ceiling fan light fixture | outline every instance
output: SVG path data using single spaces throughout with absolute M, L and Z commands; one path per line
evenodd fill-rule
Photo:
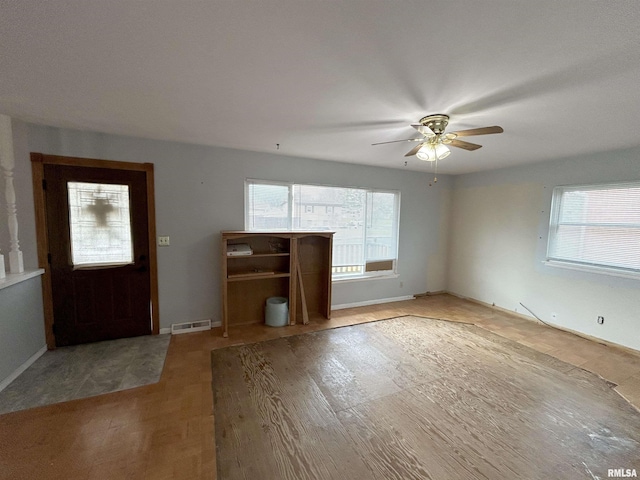
M 447 157 L 451 154 L 451 150 L 446 146 L 439 143 L 434 144 L 430 143 L 421 147 L 416 153 L 416 157 L 420 160 L 427 162 L 434 162 L 437 160 L 441 160 Z
M 417 158 L 423 161 L 433 162 L 434 161 L 443 159 L 450 155 L 450 149 L 442 144 L 429 144 L 421 147 L 416 154 Z
M 419 160 L 431 162 L 436 161 L 435 150 L 432 145 L 425 145 L 416 153 L 416 156 Z
M 451 151 L 448 147 L 442 144 L 438 144 L 435 148 L 435 155 L 438 160 L 444 159 L 445 158 L 450 155 Z

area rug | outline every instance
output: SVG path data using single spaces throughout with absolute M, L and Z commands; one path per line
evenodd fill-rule
M 640 468 L 640 415 L 597 376 L 472 325 L 408 316 L 211 351 L 218 480 L 391 479 L 583 479 L 607 478 L 608 468 Z
M 170 340 L 170 335 L 149 335 L 59 348 L 52 351 L 48 351 L 0 393 L 0 414 L 118 391 L 158 382 L 163 368 Z

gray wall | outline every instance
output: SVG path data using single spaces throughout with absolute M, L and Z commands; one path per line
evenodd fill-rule
M 218 148 L 29 125 L 29 151 L 50 154 L 135 162 L 152 162 L 155 166 L 156 208 L 157 234 L 171 236 L 171 246 L 158 249 L 161 329 L 176 323 L 206 318 L 216 321 L 221 318 L 219 245 L 221 230 L 244 229 L 244 179 L 249 178 L 294 182 L 401 190 L 399 278 L 361 281 L 334 284 L 333 305 L 347 304 L 410 295 L 427 291 L 443 290 L 446 286 L 447 237 L 451 178 L 440 176 L 436 187 L 428 187 L 431 176 L 421 173 Z
M 455 177 L 452 207 L 448 289 L 454 293 L 528 315 L 520 302 L 546 322 L 636 349 L 640 351 L 640 280 L 564 269 L 544 265 L 552 190 L 557 185 L 600 183 L 629 180 L 640 180 L 640 149 L 606 152 L 601 154 L 563 159 L 555 161 Z M 606 317 L 603 325 L 598 325 L 596 320 L 599 315 Z
M 36 277 L 0 290 L 0 383 L 8 377 L 32 356 L 46 345 L 44 330 L 41 286 L 40 277 Z

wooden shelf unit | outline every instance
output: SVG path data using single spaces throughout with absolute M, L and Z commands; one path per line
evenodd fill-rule
M 289 324 L 307 323 L 309 317 L 331 318 L 331 264 L 333 240 L 333 232 L 267 232 L 223 231 L 221 244 L 222 266 L 223 334 L 227 338 L 229 326 L 260 323 L 264 322 L 264 311 L 267 298 L 274 296 L 286 297 L 289 301 Z M 227 255 L 228 245 L 248 244 L 254 252 L 250 255 Z

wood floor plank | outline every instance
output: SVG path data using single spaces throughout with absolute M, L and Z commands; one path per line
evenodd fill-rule
M 309 458 L 317 465 L 310 473 L 310 478 L 366 478 L 368 473 L 367 467 L 348 442 L 348 437 L 323 393 L 306 368 L 301 367 L 301 357 L 297 355 L 291 345 L 291 340 L 298 337 L 290 337 L 284 340 L 287 348 L 282 348 L 275 342 L 266 342 L 262 344 L 262 351 L 279 377 L 279 384 L 284 406 L 291 414 L 301 431 L 298 441 L 301 449 L 310 454 Z M 292 478 L 304 478 L 299 475 Z
M 433 475 L 423 461 L 419 454 L 414 448 L 416 444 L 407 441 L 401 427 L 387 421 L 384 417 L 372 416 L 363 413 L 368 405 L 377 401 L 373 401 L 366 404 L 361 404 L 350 409 L 341 411 L 338 414 L 360 456 L 365 459 L 372 473 L 372 478 L 402 480 L 438 479 L 439 477 Z
M 340 431 L 340 425 L 322 394 L 310 377 L 301 370 L 295 368 L 295 358 L 287 345 L 287 339 L 281 339 L 277 344 L 286 346 L 273 355 L 270 349 L 272 342 L 251 345 L 235 349 L 240 364 L 232 391 L 246 391 L 246 398 L 250 399 L 253 423 L 248 425 L 244 422 L 239 428 L 251 433 L 259 433 L 262 438 L 260 449 L 252 448 L 250 453 L 241 445 L 233 450 L 252 463 L 259 464 L 260 475 L 246 478 L 237 468 L 237 462 L 227 469 L 225 462 L 219 462 L 218 478 L 232 479 L 243 478 L 315 479 L 320 478 L 362 478 L 368 472 L 363 463 L 357 460 L 356 452 L 346 445 L 346 434 Z M 226 422 L 216 423 L 217 432 L 222 427 L 216 441 L 220 449 L 233 447 L 224 436 Z M 242 379 L 243 385 L 239 385 L 238 379 Z
M 290 343 L 301 367 L 305 369 L 314 380 L 335 412 L 381 396 L 387 395 L 401 389 L 394 381 L 396 374 L 393 364 L 389 358 L 371 345 L 365 343 L 369 336 L 363 335 L 357 339 L 358 334 L 365 333 L 364 329 L 355 334 L 344 329 L 337 329 L 326 335 L 316 334 L 291 337 Z M 355 337 L 349 341 L 350 336 Z
M 252 420 L 257 414 L 249 395 L 249 391 L 246 385 L 241 362 L 237 350 L 231 349 L 220 350 L 220 355 L 213 356 L 212 364 L 213 380 L 217 386 L 214 390 L 214 397 L 216 444 L 217 450 L 224 446 L 232 456 L 227 462 L 217 462 L 218 472 L 218 478 L 234 478 L 248 480 L 259 478 L 267 478 L 273 466 L 260 462 L 246 461 L 260 456 L 268 442 L 268 438 L 261 425 Z

